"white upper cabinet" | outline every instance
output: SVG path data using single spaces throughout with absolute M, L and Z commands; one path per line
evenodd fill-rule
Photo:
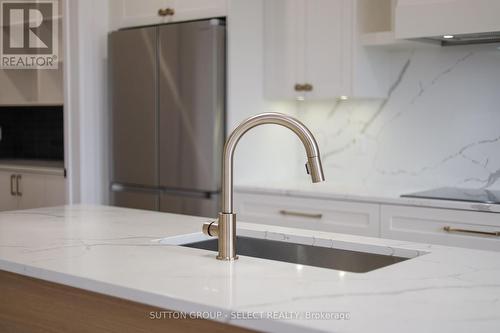
M 174 20 L 181 21 L 191 20 L 196 19 L 218 17 L 223 17 L 227 15 L 227 0 L 172 0 L 172 7 L 175 11 Z
M 305 82 L 311 84 L 313 89 L 310 93 L 310 98 L 317 99 L 325 99 L 333 96 L 352 95 L 352 71 L 353 17 L 353 0 L 306 0 L 304 15 L 305 37 L 304 46 L 305 62 L 304 74 Z
M 112 0 L 111 3 L 114 7 L 111 12 L 112 15 L 116 15 L 120 20 L 120 27 L 137 26 L 161 23 L 168 18 L 166 16 L 160 16 L 158 11 L 169 8 L 171 1 L 167 0 L 149 0 L 145 1 L 123 0 Z
M 158 24 L 172 22 L 193 20 L 206 18 L 227 16 L 227 0 L 148 0 L 144 1 L 132 0 L 111 0 L 110 5 L 110 10 L 113 28 L 120 28 Z
M 58 37 L 59 52 L 58 50 L 59 61 L 57 69 L 0 69 L 0 105 L 26 105 L 62 105 L 64 101 L 63 76 L 63 59 L 62 20 L 60 16 L 57 20 L 59 34 Z
M 433 37 L 447 35 L 472 34 L 495 32 L 500 31 L 500 21 L 498 17 L 500 12 L 500 1 L 496 0 L 399 0 L 396 5 L 395 22 L 395 26 L 396 38 L 420 38 Z
M 353 5 L 353 0 L 274 0 L 264 2 L 264 56 L 265 78 L 264 87 L 265 97 L 269 99 L 285 99 L 305 97 L 318 100 L 335 98 L 344 95 L 351 95 L 351 88 Z

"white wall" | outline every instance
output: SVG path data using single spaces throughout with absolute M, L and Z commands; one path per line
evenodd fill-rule
M 107 80 L 107 35 L 109 31 L 108 0 L 71 0 L 65 2 L 64 28 L 65 34 L 64 38 L 65 58 L 64 70 L 65 82 L 65 140 L 66 144 L 65 153 L 65 162 L 68 173 L 68 203 L 104 203 L 108 202 L 109 172 L 109 155 L 108 138 L 109 122 Z

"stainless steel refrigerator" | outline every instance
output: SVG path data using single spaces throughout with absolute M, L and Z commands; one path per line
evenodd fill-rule
M 204 20 L 120 30 L 110 34 L 109 45 L 112 105 L 112 145 L 113 149 L 111 190 L 113 203 L 118 206 L 203 216 L 216 216 L 220 199 L 220 188 L 221 157 L 225 134 L 225 69 L 226 57 L 224 20 L 219 19 Z

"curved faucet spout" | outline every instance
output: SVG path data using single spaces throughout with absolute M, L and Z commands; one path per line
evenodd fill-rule
M 324 181 L 324 176 L 318 146 L 314 137 L 307 127 L 295 118 L 279 113 L 264 113 L 249 118 L 242 122 L 231 134 L 225 143 L 223 157 L 222 182 L 222 213 L 229 214 L 233 214 L 233 157 L 236 145 L 244 134 L 251 129 L 257 126 L 265 124 L 274 124 L 286 127 L 294 132 L 299 138 L 303 144 L 306 151 L 307 157 L 306 169 L 314 183 Z
M 234 260 L 238 258 L 236 254 L 236 215 L 233 211 L 233 157 L 235 148 L 241 137 L 249 130 L 259 125 L 268 124 L 274 124 L 286 127 L 294 132 L 301 140 L 306 150 L 307 156 L 306 170 L 311 176 L 312 182 L 319 182 L 324 181 L 324 176 L 320 156 L 319 149 L 314 137 L 305 125 L 293 118 L 283 114 L 277 113 L 263 113 L 247 119 L 240 124 L 231 134 L 228 138 L 224 147 L 222 174 L 222 210 L 219 214 L 217 222 L 208 222 L 203 225 L 203 231 L 207 236 L 218 236 L 218 252 L 217 259 L 222 260 Z

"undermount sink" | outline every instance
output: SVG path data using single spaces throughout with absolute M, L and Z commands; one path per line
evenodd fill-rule
M 237 236 L 237 254 L 240 255 L 298 264 L 359 273 L 363 273 L 404 261 L 410 259 L 404 257 L 349 250 L 307 245 L 288 242 L 256 238 L 241 236 Z M 217 239 L 209 239 L 180 245 L 186 247 L 208 250 L 213 251 L 217 251 Z

